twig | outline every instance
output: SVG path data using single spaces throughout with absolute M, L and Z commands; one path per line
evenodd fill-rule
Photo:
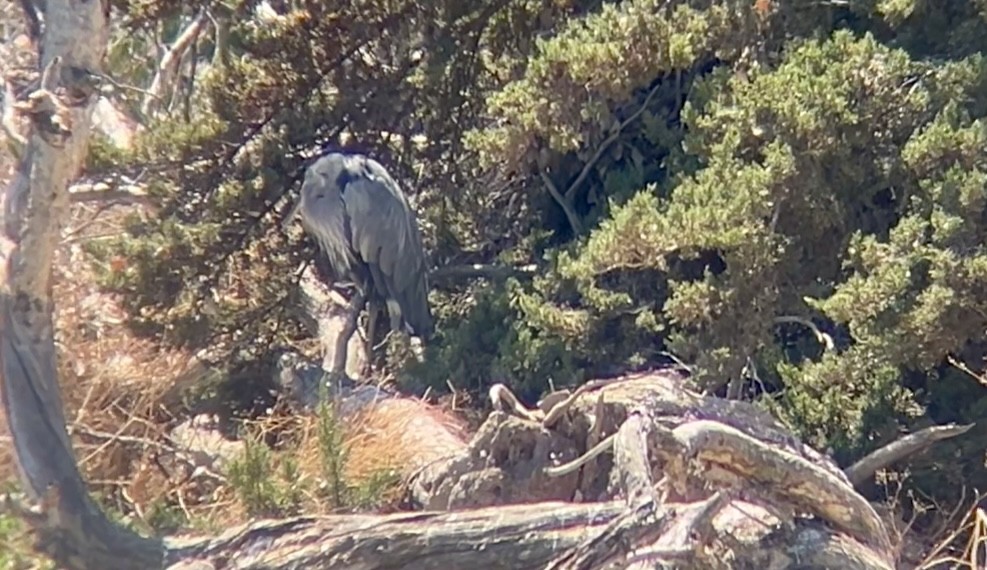
M 553 407 L 546 415 L 542 422 L 543 427 L 550 428 L 560 419 L 579 397 L 588 392 L 602 388 L 622 381 L 620 378 L 616 380 L 598 380 L 588 382 L 582 385 L 566 399 Z
M 222 67 L 228 61 L 228 22 L 225 16 L 220 19 L 215 16 L 211 10 L 207 10 L 206 15 L 212 24 L 215 33 L 214 40 L 214 54 L 211 64 L 217 69 Z
M 129 444 L 154 449 L 160 452 L 166 453 L 177 460 L 184 462 L 190 468 L 190 472 L 203 473 L 222 483 L 226 483 L 226 478 L 218 473 L 202 465 L 188 456 L 190 454 L 168 436 L 162 436 L 170 445 L 142 437 L 126 435 L 121 433 L 133 424 L 139 424 L 150 429 L 155 429 L 159 427 L 136 416 L 131 416 L 115 433 L 111 433 L 90 428 L 82 423 L 78 418 L 68 430 L 70 435 L 81 434 L 96 439 L 103 440 L 102 444 L 95 450 L 79 461 L 80 465 L 88 462 L 91 458 L 100 453 L 114 443 Z M 112 406 L 116 408 L 119 413 L 124 414 L 128 411 L 116 402 Z M 165 474 L 170 477 L 171 473 L 162 468 Z M 80 416 L 84 409 L 80 408 Z
M 75 203 L 93 203 L 118 202 L 126 204 L 135 204 L 150 205 L 154 202 L 139 186 L 130 185 L 113 188 L 103 183 L 81 184 L 69 188 L 70 202 Z
M 578 236 L 582 233 L 582 226 L 580 221 L 572 206 L 570 198 L 562 195 L 543 169 L 539 169 L 539 173 L 544 184 L 553 198 L 563 210 L 574 234 Z
M 916 570 L 924 570 L 934 568 L 940 566 L 943 562 L 950 561 L 961 565 L 965 562 L 954 557 L 948 556 L 939 557 L 939 554 L 944 550 L 965 532 L 970 527 L 976 525 L 976 516 L 979 509 L 978 504 L 983 498 L 983 494 L 973 500 L 973 503 L 966 515 L 959 525 L 948 535 L 938 542 L 935 546 L 926 556 L 919 565 Z M 976 534 L 975 528 L 971 535 Z
M 191 123 L 192 107 L 192 98 L 195 92 L 196 77 L 198 60 L 195 53 L 198 48 L 193 46 L 190 57 L 189 70 L 189 78 L 187 87 L 185 91 L 183 113 L 183 118 L 186 123 Z
M 905 436 L 869 454 L 844 470 L 852 485 L 857 486 L 872 476 L 877 471 L 891 464 L 921 451 L 936 442 L 962 435 L 973 428 L 975 423 L 964 425 L 953 424 L 938 426 L 933 426 Z
M 543 472 L 550 477 L 558 477 L 573 473 L 584 465 L 605 452 L 613 450 L 616 434 L 612 434 L 605 438 L 584 454 L 578 458 L 562 465 L 550 467 L 544 467 Z
M 967 366 L 951 355 L 947 355 L 947 362 L 961 371 L 967 374 L 982 385 L 987 387 L 987 378 L 974 372 Z
M 591 169 L 610 145 L 618 138 L 624 128 L 637 119 L 646 109 L 653 97 L 661 86 L 663 82 L 659 81 L 649 92 L 644 101 L 639 108 L 626 119 L 620 123 L 616 129 L 605 139 L 600 144 L 591 158 L 583 167 L 580 173 L 577 177 L 565 192 L 564 196 L 565 200 L 571 201 L 580 184 L 585 180 Z
M 687 364 L 680 358 L 674 354 L 668 351 L 661 351 L 657 353 L 659 356 L 663 356 L 669 359 L 682 370 L 691 375 L 693 371 L 691 366 Z
M 157 94 L 147 89 L 123 83 L 116 79 L 104 73 L 96 72 L 95 73 L 98 77 L 110 84 L 114 87 L 119 89 L 142 94 L 148 97 L 152 97 L 160 101 L 162 99 Z
M 774 318 L 775 324 L 782 324 L 789 323 L 800 324 L 812 330 L 818 342 L 824 346 L 826 350 L 835 350 L 835 343 L 830 335 L 821 331 L 810 319 L 798 316 L 790 315 L 783 315 Z
M 541 410 L 530 410 L 524 406 L 507 386 L 501 383 L 497 383 L 490 387 L 488 394 L 493 408 L 507 413 L 512 413 L 528 421 L 537 422 L 541 421 L 544 415 Z

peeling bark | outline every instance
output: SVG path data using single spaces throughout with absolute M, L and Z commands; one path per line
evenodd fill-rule
M 47 0 L 44 10 L 44 30 L 39 61 L 44 73 L 39 89 L 28 96 L 24 109 L 31 118 L 31 133 L 16 176 L 5 197 L 4 286 L 0 299 L 2 326 L 0 333 L 0 363 L 4 411 L 9 424 L 23 485 L 30 498 L 41 503 L 34 509 L 20 511 L 37 533 L 38 547 L 66 568 L 152 568 L 161 565 L 163 550 L 159 542 L 143 538 L 112 523 L 90 498 L 77 466 L 67 433 L 58 383 L 52 317 L 52 265 L 61 227 L 69 206 L 68 185 L 79 171 L 87 149 L 91 115 L 96 93 L 91 74 L 100 69 L 106 45 L 107 21 L 103 3 L 95 1 Z

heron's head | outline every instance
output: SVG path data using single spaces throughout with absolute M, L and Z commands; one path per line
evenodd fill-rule
M 282 222 L 282 228 L 286 229 L 296 216 L 307 201 L 311 200 L 321 193 L 331 189 L 340 190 L 339 185 L 340 175 L 345 172 L 347 164 L 347 156 L 338 152 L 332 152 L 321 156 L 306 168 L 298 198 L 290 211 Z
M 351 156 L 345 153 L 339 152 L 330 152 L 316 158 L 313 162 L 306 170 L 305 182 L 303 186 L 308 185 L 315 177 L 320 177 L 328 181 L 334 181 L 346 168 L 350 166 Z

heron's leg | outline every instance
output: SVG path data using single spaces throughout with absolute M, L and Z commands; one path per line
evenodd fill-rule
M 390 327 L 392 332 L 403 331 L 402 322 L 402 316 L 400 307 L 396 301 L 392 299 L 387 299 L 386 304 L 390 321 Z
M 340 384 L 345 375 L 345 371 L 348 349 L 348 342 L 356 331 L 358 318 L 359 314 L 365 303 L 365 295 L 360 291 L 355 292 L 347 310 L 347 314 L 344 324 L 337 337 L 332 367 L 330 374 L 333 380 Z
M 365 376 L 370 377 L 374 369 L 374 360 L 376 341 L 376 325 L 379 313 L 379 304 L 375 296 L 371 296 L 367 301 L 367 311 L 368 315 L 367 324 L 365 349 L 366 355 L 365 372 Z

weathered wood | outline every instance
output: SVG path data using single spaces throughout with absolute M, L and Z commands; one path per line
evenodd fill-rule
M 616 478 L 620 481 L 620 486 L 626 494 L 626 500 L 629 505 L 635 505 L 643 501 L 656 498 L 651 475 L 651 469 L 648 453 L 649 435 L 653 424 L 643 411 L 636 411 L 627 418 L 618 431 L 614 440 L 614 454 Z
M 31 133 L 17 173 L 5 196 L 3 290 L 0 294 L 0 365 L 4 411 L 11 433 L 23 485 L 30 498 L 41 503 L 38 508 L 21 512 L 37 533 L 40 548 L 54 557 L 61 566 L 72 569 L 107 568 L 153 568 L 161 565 L 163 550 L 159 542 L 140 537 L 113 524 L 90 499 L 76 463 L 67 433 L 58 383 L 52 317 L 52 265 L 62 223 L 69 207 L 68 184 L 78 173 L 86 152 L 96 91 L 89 72 L 100 70 L 108 32 L 106 8 L 100 1 L 47 0 L 44 10 L 44 31 L 39 61 L 44 71 L 38 90 L 28 96 L 24 110 L 31 120 Z
M 450 569 L 454 568 L 529 569 L 541 568 L 560 552 L 599 532 L 624 512 L 623 503 L 580 505 L 564 503 L 544 503 L 536 505 L 518 505 L 444 513 L 431 512 L 377 516 L 355 515 L 301 518 L 284 521 L 263 521 L 207 541 L 171 542 L 170 559 L 185 562 L 205 562 L 219 569 L 224 559 L 236 552 L 236 567 L 241 569 L 336 568 L 361 569 Z
M 588 389 L 581 388 L 542 417 L 538 409 L 522 415 L 498 411 L 492 414 L 461 453 L 430 465 L 419 474 L 412 483 L 412 496 L 425 509 L 442 509 L 549 500 L 571 500 L 602 501 L 614 498 L 608 487 L 611 475 L 612 453 L 607 452 L 575 470 L 569 471 L 560 467 L 580 457 L 606 438 L 615 435 L 634 409 L 644 409 L 653 423 L 670 430 L 703 419 L 734 428 L 769 447 L 803 458 L 842 484 L 850 486 L 846 476 L 832 460 L 806 446 L 790 434 L 769 414 L 747 403 L 702 396 L 688 390 L 685 379 L 673 370 L 660 370 L 607 381 L 593 382 Z
M 712 538 L 711 520 L 727 504 L 727 496 L 722 493 L 715 494 L 706 501 L 671 510 L 677 517 L 658 510 L 659 501 L 652 482 L 648 448 L 649 436 L 653 422 L 644 410 L 637 410 L 629 416 L 612 439 L 615 464 L 613 478 L 628 507 L 627 511 L 603 531 L 564 553 L 547 567 L 551 570 L 590 570 L 629 560 L 643 545 L 649 552 L 649 559 L 687 561 L 693 566 L 709 567 L 712 562 L 704 556 L 706 543 Z M 656 548 L 652 547 L 658 542 L 665 542 Z
M 689 495 L 684 486 L 718 484 L 739 489 L 756 481 L 756 486 L 780 497 L 783 503 L 799 511 L 816 515 L 859 540 L 872 544 L 887 556 L 891 555 L 890 538 L 884 525 L 871 505 L 849 485 L 806 459 L 786 451 L 776 449 L 732 427 L 708 420 L 702 420 L 682 425 L 673 430 L 660 430 L 660 448 L 672 485 L 680 495 Z
M 655 470 L 662 475 L 663 502 L 698 504 L 722 490 L 761 506 L 776 519 L 793 522 L 806 513 L 836 530 L 825 542 L 856 544 L 852 558 L 877 562 L 877 567 L 892 567 L 892 550 L 887 529 L 870 504 L 854 490 L 848 478 L 831 460 L 801 444 L 768 415 L 749 404 L 704 397 L 689 391 L 678 376 L 662 371 L 593 384 L 591 389 L 580 389 L 547 412 L 529 409 L 511 413 L 517 401 L 501 386 L 496 395 L 506 412 L 494 411 L 463 452 L 422 472 L 412 487 L 412 494 L 428 508 L 453 509 L 545 500 L 614 500 L 624 488 L 633 495 L 632 512 L 644 499 L 655 496 L 650 477 Z M 665 551 L 651 556 L 681 556 L 696 560 L 696 545 L 672 538 L 682 532 L 695 535 L 695 529 L 678 525 L 657 532 Z M 628 536 L 637 536 L 634 522 L 621 529 Z M 715 541 L 727 539 L 721 531 Z
M 879 470 L 914 454 L 926 449 L 934 443 L 962 435 L 973 428 L 975 424 L 958 425 L 954 424 L 939 426 L 932 426 L 911 434 L 906 435 L 895 441 L 878 449 L 859 460 L 845 470 L 849 479 L 857 487 L 875 474 Z

